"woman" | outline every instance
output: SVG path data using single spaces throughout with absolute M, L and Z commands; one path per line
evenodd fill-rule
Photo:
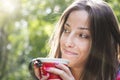
M 102 1 L 94 0 L 77 0 L 67 8 L 62 15 L 59 21 L 58 25 L 54 34 L 52 38 L 51 39 L 51 46 L 52 44 L 50 55 L 56 58 L 62 58 L 67 59 L 70 61 L 69 68 L 64 65 L 60 64 L 56 65 L 57 68 L 50 68 L 45 71 L 47 71 L 52 73 L 57 74 L 64 80 L 115 80 L 118 66 L 118 61 L 117 57 L 119 52 L 120 46 L 120 32 L 117 21 L 111 9 L 106 2 Z M 45 76 L 40 80 L 46 80 L 50 76 L 49 75 Z M 37 72 L 37 68 L 35 68 L 35 72 L 37 77 L 39 78 Z

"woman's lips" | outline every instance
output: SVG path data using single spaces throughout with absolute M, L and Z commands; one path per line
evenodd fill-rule
M 64 54 L 73 55 L 78 55 L 78 54 L 72 51 L 64 49 Z

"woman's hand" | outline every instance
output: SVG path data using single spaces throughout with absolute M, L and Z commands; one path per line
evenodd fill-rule
M 46 71 L 51 72 L 49 73 L 53 73 L 59 75 L 62 79 L 63 80 L 75 80 L 69 68 L 66 66 L 62 64 L 56 64 L 55 66 L 58 68 L 52 68 L 52 67 L 47 69 Z
M 69 68 L 66 66 L 62 64 L 56 64 L 56 66 L 55 64 L 56 68 L 51 67 L 46 69 L 46 71 L 60 76 L 62 79 L 63 80 L 75 80 Z M 39 73 L 39 68 L 35 67 L 34 66 L 34 70 L 36 77 L 40 80 L 47 80 L 49 76 L 49 75 L 44 76 L 43 74 L 42 78 L 40 78 Z
M 34 66 L 34 69 L 35 75 L 38 79 L 39 80 L 47 80 L 49 76 L 49 74 L 45 75 L 47 76 L 42 75 L 42 78 L 40 78 L 39 74 L 40 76 L 39 71 L 39 67 Z

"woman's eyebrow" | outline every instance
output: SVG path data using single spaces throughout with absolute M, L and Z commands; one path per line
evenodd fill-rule
M 66 22 L 65 25 L 68 25 L 66 26 L 70 27 L 69 23 Z
M 78 29 L 83 30 L 89 30 L 89 28 L 84 26 L 79 26 Z M 70 24 L 66 22 L 65 25 L 69 27 L 70 27 Z
M 78 29 L 83 30 L 89 30 L 89 28 L 87 27 L 78 27 Z

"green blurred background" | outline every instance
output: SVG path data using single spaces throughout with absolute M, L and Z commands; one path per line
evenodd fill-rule
M 74 1 L 75 0 L 0 0 L 0 80 L 32 80 L 32 79 L 28 71 L 28 65 L 30 60 L 37 57 L 44 57 L 48 54 L 49 50 L 49 48 L 47 44 L 49 38 L 59 18 L 63 11 L 68 5 Z M 110 5 L 113 9 L 120 23 L 120 0 L 106 0 Z

